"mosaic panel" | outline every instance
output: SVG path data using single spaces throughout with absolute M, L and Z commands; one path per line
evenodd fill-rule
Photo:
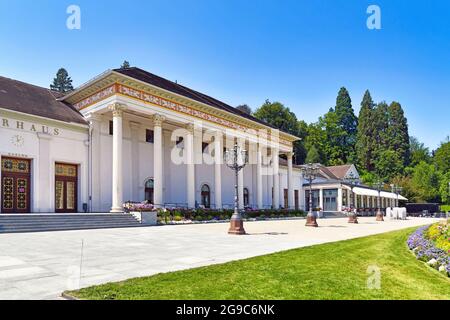
M 77 168 L 75 165 L 61 164 L 56 164 L 55 168 L 55 172 L 57 176 L 73 177 L 77 177 Z
M 1 163 L 1 167 L 3 172 L 4 172 L 24 173 L 28 174 L 30 171 L 30 164 L 29 160 L 22 159 L 2 158 Z
M 14 189 L 14 179 L 11 177 L 4 177 L 2 183 L 2 187 L 3 199 L 2 208 L 6 210 L 11 210 L 13 209 Z

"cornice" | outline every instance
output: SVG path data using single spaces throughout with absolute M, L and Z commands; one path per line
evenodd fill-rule
M 113 71 L 112 71 L 79 89 L 79 91 L 63 99 L 73 105 L 79 110 L 117 94 L 136 99 L 142 102 L 174 110 L 178 111 L 197 118 L 210 121 L 232 129 L 247 132 L 250 130 L 254 130 L 256 134 L 260 134 L 259 130 L 277 130 L 270 127 L 234 114 L 171 92 Z M 295 136 L 279 131 L 280 143 L 288 146 L 292 146 L 292 142 L 299 139 Z

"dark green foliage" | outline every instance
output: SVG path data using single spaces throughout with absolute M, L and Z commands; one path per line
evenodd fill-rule
M 388 109 L 389 120 L 388 125 L 388 139 L 389 148 L 397 153 L 402 161 L 404 167 L 410 163 L 410 145 L 408 127 L 407 121 L 400 103 L 394 101 L 390 105 Z
M 243 104 L 238 106 L 237 105 L 236 109 L 240 110 L 240 111 L 249 115 L 253 114 L 252 113 L 252 111 L 250 107 L 246 104 Z
M 441 144 L 439 148 L 435 151 L 434 156 L 434 162 L 439 170 L 444 173 L 446 173 L 450 172 L 450 141 Z
M 411 181 L 415 194 L 415 198 L 416 202 L 439 202 L 440 174 L 434 165 L 421 162 L 414 168 L 412 174 Z
M 349 93 L 345 87 L 342 87 L 339 92 L 336 101 L 336 105 L 333 111 L 336 113 L 338 126 L 343 130 L 344 134 L 340 138 L 339 144 L 342 151 L 343 158 L 341 159 L 343 163 L 349 163 L 351 159 L 355 159 L 355 147 L 357 131 L 358 121 L 353 109 L 351 99 Z
M 410 166 L 415 166 L 421 162 L 423 161 L 429 163 L 431 159 L 429 149 L 415 137 L 411 136 L 410 139 Z
M 376 169 L 375 172 L 376 174 L 382 181 L 387 182 L 389 181 L 403 171 L 403 165 L 401 160 L 396 152 L 392 150 L 382 150 L 377 156 L 375 164 Z
M 264 104 L 254 112 L 253 116 L 267 123 L 280 130 L 300 137 L 305 135 L 304 129 L 304 125 L 298 121 L 296 116 L 290 109 L 279 102 L 271 102 L 267 99 Z M 306 156 L 306 153 L 303 141 L 298 141 L 294 144 L 295 162 L 297 164 L 303 163 Z
M 130 63 L 126 60 L 125 59 L 120 68 L 124 69 L 125 68 L 130 68 Z
M 255 111 L 254 116 L 259 119 L 281 130 L 296 135 L 298 132 L 298 121 L 296 116 L 290 109 L 279 102 L 271 102 L 267 99 L 266 102 L 259 108 Z
M 376 145 L 375 139 L 374 138 L 376 133 L 373 125 L 374 111 L 374 103 L 368 90 L 367 89 L 362 100 L 358 120 L 358 126 L 356 146 L 357 157 L 360 167 L 366 170 L 370 171 L 374 171 L 374 156 Z
M 62 93 L 66 93 L 71 91 L 74 89 L 72 85 L 72 80 L 69 76 L 67 70 L 63 68 L 60 68 L 57 72 L 56 76 L 54 79 L 52 84 L 50 85 L 50 89 Z
M 310 147 L 305 160 L 306 163 L 319 163 L 321 162 L 321 158 L 315 146 L 314 145 Z

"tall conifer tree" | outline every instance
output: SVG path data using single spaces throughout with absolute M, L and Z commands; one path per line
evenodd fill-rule
M 390 149 L 396 152 L 401 160 L 404 166 L 407 166 L 410 162 L 410 140 L 407 121 L 400 103 L 393 101 L 389 106 L 388 110 L 389 118 L 388 133 L 389 145 Z
M 50 89 L 61 93 L 65 93 L 73 90 L 72 81 L 72 80 L 69 76 L 67 70 L 63 68 L 60 68 L 57 72 L 56 76 L 53 81 L 54 82 L 50 85 Z
M 360 167 L 364 169 L 369 171 L 373 171 L 374 167 L 374 161 L 375 145 L 376 145 L 374 137 L 375 136 L 375 132 L 373 124 L 374 114 L 374 103 L 370 94 L 369 90 L 366 90 L 362 101 L 358 119 L 358 127 L 356 147 L 358 160 Z
M 351 99 L 349 93 L 345 87 L 342 87 L 339 91 L 336 101 L 336 105 L 333 111 L 336 113 L 338 124 L 345 133 L 341 138 L 340 145 L 342 149 L 343 159 L 341 159 L 345 164 L 353 160 L 354 160 L 356 136 L 357 132 L 358 119 L 355 115 L 352 105 Z

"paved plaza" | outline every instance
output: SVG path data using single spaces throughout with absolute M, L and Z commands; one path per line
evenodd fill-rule
M 346 218 L 319 219 L 320 228 L 309 228 L 304 226 L 305 220 L 290 220 L 251 222 L 244 224 L 248 235 L 242 236 L 231 236 L 227 234 L 228 224 L 204 224 L 94 230 L 67 231 L 17 234 L 0 234 L 0 299 L 57 299 L 64 290 L 166 272 L 226 262 L 305 246 L 354 238 L 432 223 L 439 220 L 428 218 L 410 218 L 405 221 L 398 220 L 381 222 L 376 222 L 374 217 L 359 218 L 359 225 L 348 224 Z

